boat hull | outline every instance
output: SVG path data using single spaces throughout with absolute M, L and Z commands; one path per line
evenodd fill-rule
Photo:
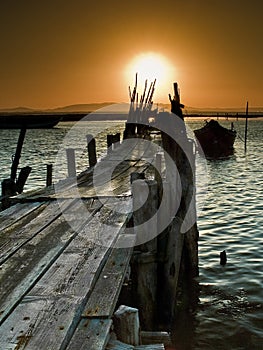
M 207 158 L 215 158 L 226 157 L 232 155 L 234 151 L 234 144 L 236 136 L 236 131 L 231 129 L 223 128 L 216 120 L 212 120 L 207 122 L 205 126 L 201 128 L 193 131 L 204 153 Z

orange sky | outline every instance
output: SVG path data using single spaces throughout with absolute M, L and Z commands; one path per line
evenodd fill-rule
M 263 51 L 262 0 L 161 0 L 135 0 L 131 1 L 115 0 L 110 1 L 66 0 L 47 0 L 43 1 L 29 0 L 0 1 L 0 45 L 1 49 L 0 62 L 0 108 L 23 106 L 35 108 L 49 108 L 80 103 L 101 102 L 128 102 L 128 83 L 124 76 L 125 68 L 133 57 L 143 52 L 155 52 L 165 56 L 175 69 L 175 73 L 167 83 L 165 96 L 172 91 L 172 82 L 177 81 L 180 87 L 182 101 L 186 106 L 201 107 L 244 107 L 248 99 L 251 106 L 263 106 Z M 169 102 L 163 96 L 162 98 L 153 102 Z M 134 74 L 129 81 L 133 84 Z

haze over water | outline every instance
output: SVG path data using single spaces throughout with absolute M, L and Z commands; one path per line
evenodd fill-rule
M 263 339 L 262 321 L 263 317 L 262 301 L 263 297 L 263 273 L 262 269 L 263 239 L 262 235 L 263 225 L 262 212 L 263 208 L 262 191 L 263 174 L 262 145 L 263 121 L 252 119 L 249 123 L 247 155 L 244 154 L 244 145 L 238 138 L 235 143 L 235 154 L 227 160 L 207 161 L 207 167 L 209 183 L 204 205 L 198 219 L 198 224 L 200 236 L 199 243 L 199 257 L 200 275 L 198 279 L 200 287 L 200 301 L 196 310 L 186 316 L 176 327 L 173 338 L 177 349 L 203 349 L 229 349 L 233 350 L 246 349 L 262 349 Z M 27 130 L 20 166 L 31 165 L 33 169 L 25 190 L 45 186 L 46 163 L 55 163 L 57 153 L 67 132 L 73 124 L 64 122 L 59 124 L 56 128 L 44 130 Z M 14 153 L 19 132 L 18 130 L 0 130 L 0 176 L 1 180 L 10 176 L 11 157 Z M 115 133 L 123 130 L 124 122 L 115 122 L 87 122 L 89 127 L 89 133 L 97 136 L 97 147 L 99 156 L 106 152 L 106 133 Z M 88 164 L 87 155 L 83 150 L 86 140 L 83 138 L 70 146 L 74 148 L 76 144 L 77 172 L 83 171 Z M 220 265 L 219 252 L 226 250 L 228 260 L 225 266 Z M 239 121 L 234 124 L 243 136 L 244 121 Z M 199 127 L 203 122 L 187 122 L 191 129 Z M 62 176 L 66 175 L 66 166 L 60 169 Z M 223 126 L 231 123 L 219 121 Z M 77 147 L 80 141 L 82 148 Z

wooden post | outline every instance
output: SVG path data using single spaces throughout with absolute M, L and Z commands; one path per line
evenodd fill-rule
M 114 330 L 116 334 L 118 340 L 124 343 L 136 346 L 140 344 L 140 326 L 138 309 L 129 307 L 122 304 L 114 314 L 113 320 Z
M 157 319 L 157 308 L 158 304 L 157 297 L 157 265 L 156 254 L 151 252 L 147 252 L 135 251 L 131 263 L 131 274 L 133 283 L 132 288 L 133 302 L 139 310 L 141 325 L 143 329 L 149 331 L 154 329 L 156 325 Z
M 24 188 L 24 186 L 29 175 L 32 169 L 31 167 L 27 166 L 22 168 L 19 174 L 18 179 L 16 183 L 16 190 L 18 193 L 22 193 Z
M 14 180 L 10 179 L 4 179 L 1 184 L 2 190 L 2 201 L 1 199 L 2 204 L 2 208 L 3 210 L 8 208 L 9 206 L 10 208 L 11 202 L 10 197 L 14 195 L 16 195 L 16 186 Z
M 112 146 L 113 141 L 112 139 L 112 135 L 110 134 L 108 135 L 107 136 L 107 152 L 109 153 L 111 152 L 113 147 Z
M 158 252 L 159 261 L 158 272 L 158 308 L 161 319 L 164 323 L 171 322 L 174 318 L 176 306 L 176 297 L 179 275 L 183 270 L 182 279 L 188 282 L 184 286 L 193 284 L 193 277 L 198 276 L 198 232 L 196 222 L 194 170 L 194 158 L 192 145 L 188 140 L 182 114 L 179 94 L 177 90 L 177 84 L 174 84 L 174 99 L 170 99 L 172 107 L 172 112 L 181 118 L 180 119 L 173 115 L 163 114 L 162 140 L 163 148 L 165 152 L 166 168 L 166 173 L 167 179 L 170 189 L 172 215 L 171 222 L 167 230 L 162 235 L 158 237 Z M 174 177 L 174 166 L 176 166 L 179 176 Z M 188 293 L 187 288 L 184 288 L 183 293 Z M 178 209 L 174 213 L 176 206 L 178 202 Z M 166 288 L 162 288 L 165 284 Z
M 144 330 L 152 330 L 156 322 L 157 306 L 156 293 L 157 295 L 157 263 L 156 259 L 157 241 L 157 216 L 156 214 L 158 202 L 158 190 L 156 181 L 152 180 L 136 180 L 132 182 L 133 206 L 133 215 L 134 231 L 136 235 L 138 246 L 134 255 L 132 264 L 133 286 L 133 295 L 140 312 L 140 318 Z
M 248 122 L 248 102 L 247 100 L 246 109 L 246 113 L 245 128 L 245 135 L 244 139 L 245 137 L 244 148 L 246 154 L 247 148 L 247 138 Z
M 91 167 L 95 166 L 97 162 L 96 149 L 96 142 L 94 137 L 93 139 L 93 135 L 89 134 L 86 136 L 87 140 L 88 155 L 89 159 L 89 166 Z
M 120 133 L 116 133 L 115 135 L 112 135 L 112 143 L 113 149 L 115 149 L 119 147 L 120 145 Z
M 66 150 L 67 157 L 68 173 L 68 177 L 76 177 L 76 173 L 75 156 L 75 150 L 71 148 L 67 149 Z
M 52 164 L 47 164 L 46 166 L 47 170 L 46 177 L 46 187 L 48 187 L 52 185 L 52 176 L 53 168 Z
M 12 163 L 11 170 L 11 177 L 10 175 L 11 180 L 15 181 L 20 158 L 23 144 L 26 132 L 26 128 L 21 128 L 19 136 L 17 146 L 14 158 Z
M 140 180 L 140 179 L 132 182 L 133 206 L 133 218 L 135 230 L 137 237 L 137 244 L 141 244 L 141 250 L 146 251 L 156 252 L 157 248 L 157 217 L 156 213 L 158 205 L 158 191 L 157 182 L 154 180 Z

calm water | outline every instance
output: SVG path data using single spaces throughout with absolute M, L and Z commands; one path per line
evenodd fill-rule
M 198 224 L 200 235 L 199 247 L 200 273 L 198 280 L 200 287 L 200 301 L 196 309 L 190 314 L 185 316 L 176 327 L 174 334 L 175 345 L 177 350 L 194 349 L 229 349 L 233 350 L 246 349 L 263 349 L 263 310 L 262 306 L 263 294 L 263 269 L 262 265 L 263 245 L 263 222 L 262 213 L 263 205 L 262 194 L 263 172 L 262 149 L 263 121 L 249 121 L 248 147 L 247 154 L 244 154 L 244 145 L 238 138 L 235 143 L 235 154 L 227 160 L 215 161 L 207 161 L 204 174 L 204 168 L 200 169 L 198 181 L 204 201 L 202 210 L 199 215 Z M 98 151 L 100 157 L 106 150 L 106 133 L 114 133 L 123 129 L 123 122 L 88 122 L 80 127 L 75 127 L 74 132 L 65 138 L 73 123 L 60 123 L 56 128 L 48 130 L 28 130 L 26 137 L 20 164 L 23 166 L 30 165 L 33 169 L 25 189 L 28 190 L 45 185 L 46 164 L 50 163 L 57 164 L 54 170 L 56 178 L 66 176 L 67 170 L 64 154 L 64 147 L 76 148 L 77 172 L 83 171 L 88 164 L 85 146 L 85 135 L 89 133 L 96 135 Z M 18 130 L 0 130 L 0 180 L 9 177 L 12 156 L 15 152 Z M 226 249 L 228 261 L 224 267 L 219 264 L 219 253 Z M 202 175 L 209 177 L 208 188 L 202 188 Z M 192 122 L 187 124 L 193 129 L 200 126 L 202 122 L 196 123 Z M 243 135 L 244 122 L 238 122 L 238 128 Z M 221 124 L 229 125 L 229 122 L 221 122 Z M 58 157 L 56 153 L 61 150 Z

